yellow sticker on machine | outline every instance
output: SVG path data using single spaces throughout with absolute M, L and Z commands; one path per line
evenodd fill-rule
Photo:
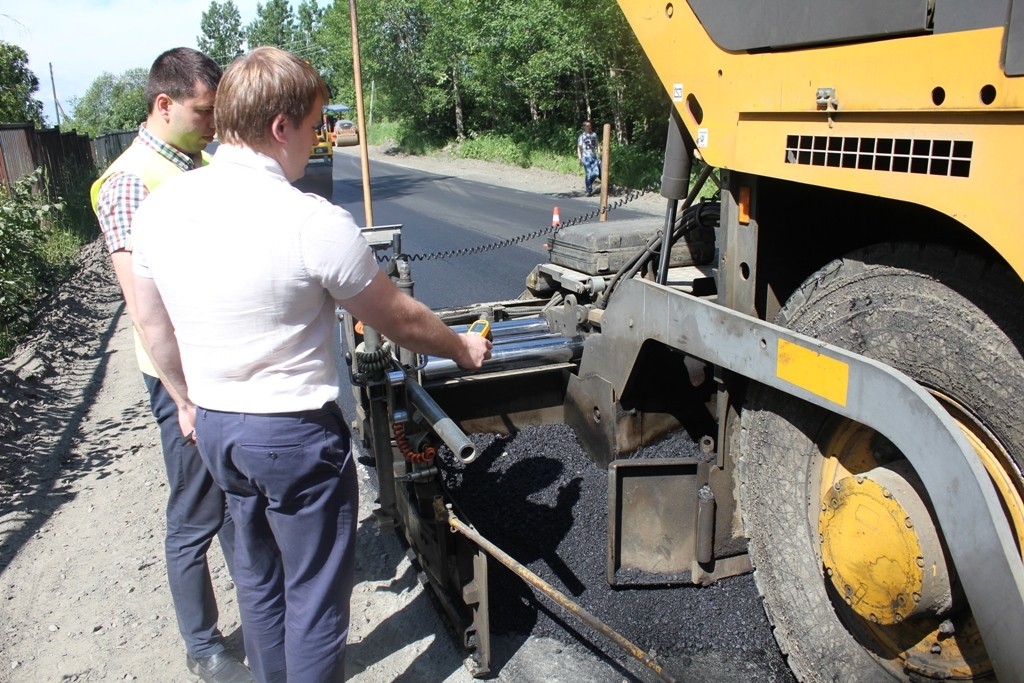
M 849 368 L 847 364 L 780 338 L 778 342 L 777 365 L 776 373 L 779 378 L 842 406 L 846 406 L 849 378 Z

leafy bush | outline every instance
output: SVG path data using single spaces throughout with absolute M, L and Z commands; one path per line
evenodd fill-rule
M 91 218 L 88 201 L 88 188 L 93 174 L 80 172 L 68 193 L 70 202 L 58 197 L 55 201 L 48 199 L 46 192 L 33 192 L 33 187 L 45 186 L 46 180 L 40 168 L 7 187 L 0 184 L 0 358 L 9 356 L 18 337 L 27 330 L 35 305 L 39 298 L 52 291 L 72 271 L 74 258 L 82 244 L 96 233 L 95 220 Z
M 449 149 L 453 156 L 465 158 L 475 158 L 519 166 L 524 168 L 535 167 L 570 175 L 583 175 L 576 153 L 576 143 L 578 131 L 569 127 L 545 125 L 541 122 L 505 133 L 490 132 L 471 136 L 463 141 L 452 145 Z M 661 153 L 643 150 L 634 145 L 619 145 L 613 141 L 610 154 L 609 182 L 613 185 L 631 188 L 641 188 L 659 182 L 662 168 Z
M 610 154 L 609 182 L 614 185 L 638 189 L 659 183 L 663 168 L 663 153 L 642 150 L 634 145 L 619 145 L 612 142 Z
M 388 143 L 397 144 L 400 137 L 400 127 L 397 122 L 383 121 L 379 121 L 367 127 L 367 140 L 369 145 L 380 145 Z
M 531 166 L 529 146 L 519 144 L 509 136 L 493 133 L 488 133 L 477 136 L 473 136 L 452 146 L 450 151 L 453 156 L 461 158 L 469 158 L 500 162 L 506 164 L 527 168 Z

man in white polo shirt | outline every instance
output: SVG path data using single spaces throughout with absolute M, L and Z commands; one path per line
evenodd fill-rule
M 264 46 L 233 62 L 221 82 L 216 104 L 216 126 L 223 143 L 209 166 L 168 181 L 150 195 L 134 218 L 134 266 L 138 321 L 160 374 L 183 398 L 178 410 L 195 416 L 196 438 L 215 480 L 224 489 L 236 528 L 235 574 L 247 650 L 253 675 L 262 683 L 281 681 L 322 682 L 343 680 L 350 596 L 353 583 L 357 487 L 347 427 L 336 402 L 339 384 L 331 345 L 335 303 L 404 347 L 451 359 L 474 370 L 491 354 L 487 339 L 454 334 L 426 307 L 401 293 L 380 269 L 349 213 L 315 196 L 302 194 L 288 183 L 302 176 L 328 91 L 315 70 L 292 54 Z

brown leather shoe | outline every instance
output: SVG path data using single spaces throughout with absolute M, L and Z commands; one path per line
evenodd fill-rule
M 224 650 L 211 656 L 197 659 L 188 654 L 186 662 L 189 671 L 207 683 L 256 683 L 248 668 L 238 661 Z

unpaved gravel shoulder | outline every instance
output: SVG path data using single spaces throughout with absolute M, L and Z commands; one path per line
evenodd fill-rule
M 187 671 L 165 577 L 163 547 L 166 485 L 158 433 L 135 360 L 131 331 L 102 241 L 94 241 L 79 253 L 79 270 L 46 306 L 0 380 L 6 410 L 17 418 L 0 442 L 0 624 L 0 680 L 15 682 L 119 680 L 172 681 L 193 680 Z M 239 627 L 223 557 L 215 550 L 210 555 L 212 576 L 221 601 L 223 627 L 228 635 Z

